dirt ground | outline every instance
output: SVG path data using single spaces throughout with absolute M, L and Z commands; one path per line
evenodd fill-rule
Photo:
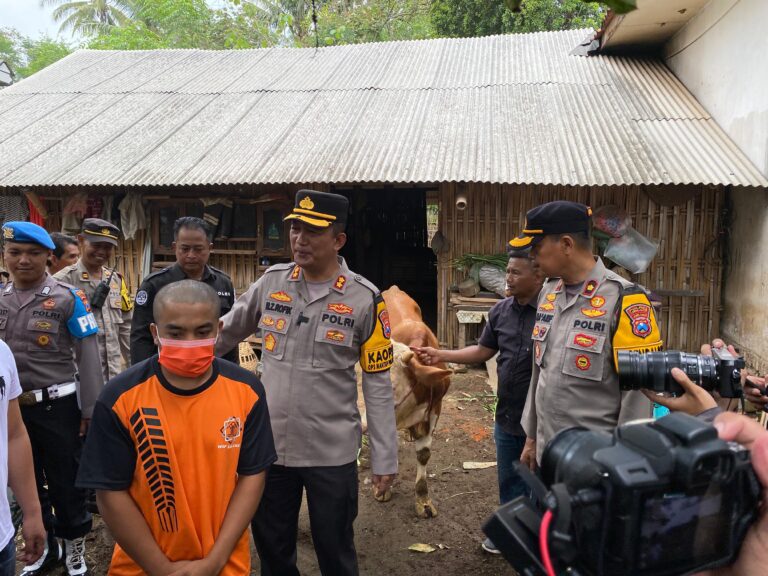
M 480 527 L 498 503 L 496 468 L 467 471 L 461 468 L 466 461 L 495 462 L 495 449 L 492 436 L 493 418 L 490 409 L 494 400 L 484 370 L 474 370 L 454 375 L 448 396 L 444 399 L 442 415 L 437 427 L 428 468 L 430 494 L 439 514 L 435 519 L 416 518 L 414 507 L 415 453 L 411 442 L 400 432 L 400 474 L 389 502 L 380 504 L 372 497 L 370 489 L 370 470 L 365 447 L 361 456 L 359 515 L 355 525 L 356 541 L 361 575 L 392 575 L 439 574 L 443 576 L 491 576 L 515 574 L 502 557 L 486 554 L 479 546 L 483 538 Z M 112 548 L 112 540 L 104 524 L 97 517 L 94 530 L 88 538 L 87 549 L 88 564 L 93 576 L 106 575 Z M 308 576 L 319 575 L 312 545 L 307 514 L 303 509 L 299 526 L 299 567 L 302 574 Z M 429 544 L 437 549 L 433 553 L 410 552 L 407 547 L 416 543 Z M 254 574 L 259 574 L 258 559 L 254 549 L 252 567 Z M 50 572 L 55 575 L 66 575 L 65 569 Z

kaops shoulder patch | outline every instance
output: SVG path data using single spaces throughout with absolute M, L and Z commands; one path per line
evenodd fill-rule
M 360 358 L 360 364 L 363 371 L 367 373 L 375 373 L 389 370 L 393 363 L 393 347 L 390 339 L 391 329 L 386 304 L 379 293 L 375 299 L 375 313 L 374 326 L 371 336 L 361 345 Z
M 635 286 L 622 291 L 617 324 L 613 337 L 613 348 L 614 364 L 617 364 L 618 353 L 620 350 L 635 351 L 642 353 L 661 350 L 663 346 L 663 342 L 653 308 L 646 294 L 639 288 Z
M 67 320 L 67 326 L 70 333 L 74 338 L 81 339 L 98 333 L 98 326 L 90 309 L 87 298 L 82 290 L 71 288 L 70 289 L 74 299 L 74 305 L 71 317 Z
M 124 278 L 120 277 L 120 307 L 123 312 L 130 312 L 133 308 L 133 301 L 131 300 L 130 293 L 126 284 Z

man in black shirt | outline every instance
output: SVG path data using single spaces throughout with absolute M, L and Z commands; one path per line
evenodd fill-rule
M 538 295 L 543 282 L 543 276 L 530 258 L 528 250 L 511 251 L 506 271 L 506 280 L 510 297 L 497 303 L 489 312 L 488 320 L 477 345 L 458 350 L 439 350 L 432 348 L 413 348 L 420 362 L 430 365 L 440 361 L 468 364 L 485 362 L 499 352 L 497 360 L 498 386 L 494 436 L 496 445 L 500 503 L 504 504 L 527 492 L 527 487 L 512 466 L 520 459 L 526 436 L 519 422 L 525 405 L 532 372 L 532 332 L 535 322 Z M 485 550 L 495 554 L 500 553 L 487 538 L 482 545 Z
M 221 305 L 221 316 L 225 315 L 232 307 L 235 299 L 235 292 L 230 277 L 222 271 L 208 265 L 208 261 L 213 247 L 213 233 L 209 225 L 204 220 L 194 217 L 181 217 L 174 222 L 174 247 L 177 263 L 145 277 L 136 295 L 130 338 L 130 348 L 131 364 L 134 365 L 156 354 L 157 350 L 149 328 L 150 324 L 154 322 L 153 313 L 153 304 L 155 296 L 161 288 L 168 284 L 186 279 L 198 280 L 212 287 L 218 294 Z M 238 363 L 238 351 L 236 347 L 222 358 Z

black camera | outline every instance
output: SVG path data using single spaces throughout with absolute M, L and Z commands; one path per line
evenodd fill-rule
M 725 348 L 714 348 L 711 356 L 698 355 L 675 351 L 651 352 L 643 353 L 632 351 L 618 351 L 617 368 L 621 390 L 637 390 L 642 388 L 660 392 L 682 394 L 684 390 L 671 375 L 672 368 L 680 368 L 695 383 L 709 391 L 716 391 L 723 398 L 742 398 L 741 371 L 745 366 L 744 358 L 732 356 Z
M 518 471 L 531 487 L 535 498 L 520 497 L 497 510 L 482 529 L 521 576 L 568 574 L 587 576 L 665 576 L 680 575 L 731 563 L 737 555 L 743 538 L 756 517 L 761 490 L 750 461 L 750 452 L 737 444 L 720 440 L 714 427 L 685 414 L 675 413 L 653 422 L 631 423 L 618 428 L 611 434 L 572 427 L 558 433 L 545 448 L 541 464 L 541 481 L 520 465 Z

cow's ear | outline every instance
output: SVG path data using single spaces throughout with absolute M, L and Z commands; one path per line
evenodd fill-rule
M 432 366 L 426 366 L 417 361 L 415 357 L 408 362 L 408 366 L 412 369 L 415 378 L 417 382 L 430 386 L 441 384 L 445 378 L 450 377 L 453 373 L 453 371 Z

